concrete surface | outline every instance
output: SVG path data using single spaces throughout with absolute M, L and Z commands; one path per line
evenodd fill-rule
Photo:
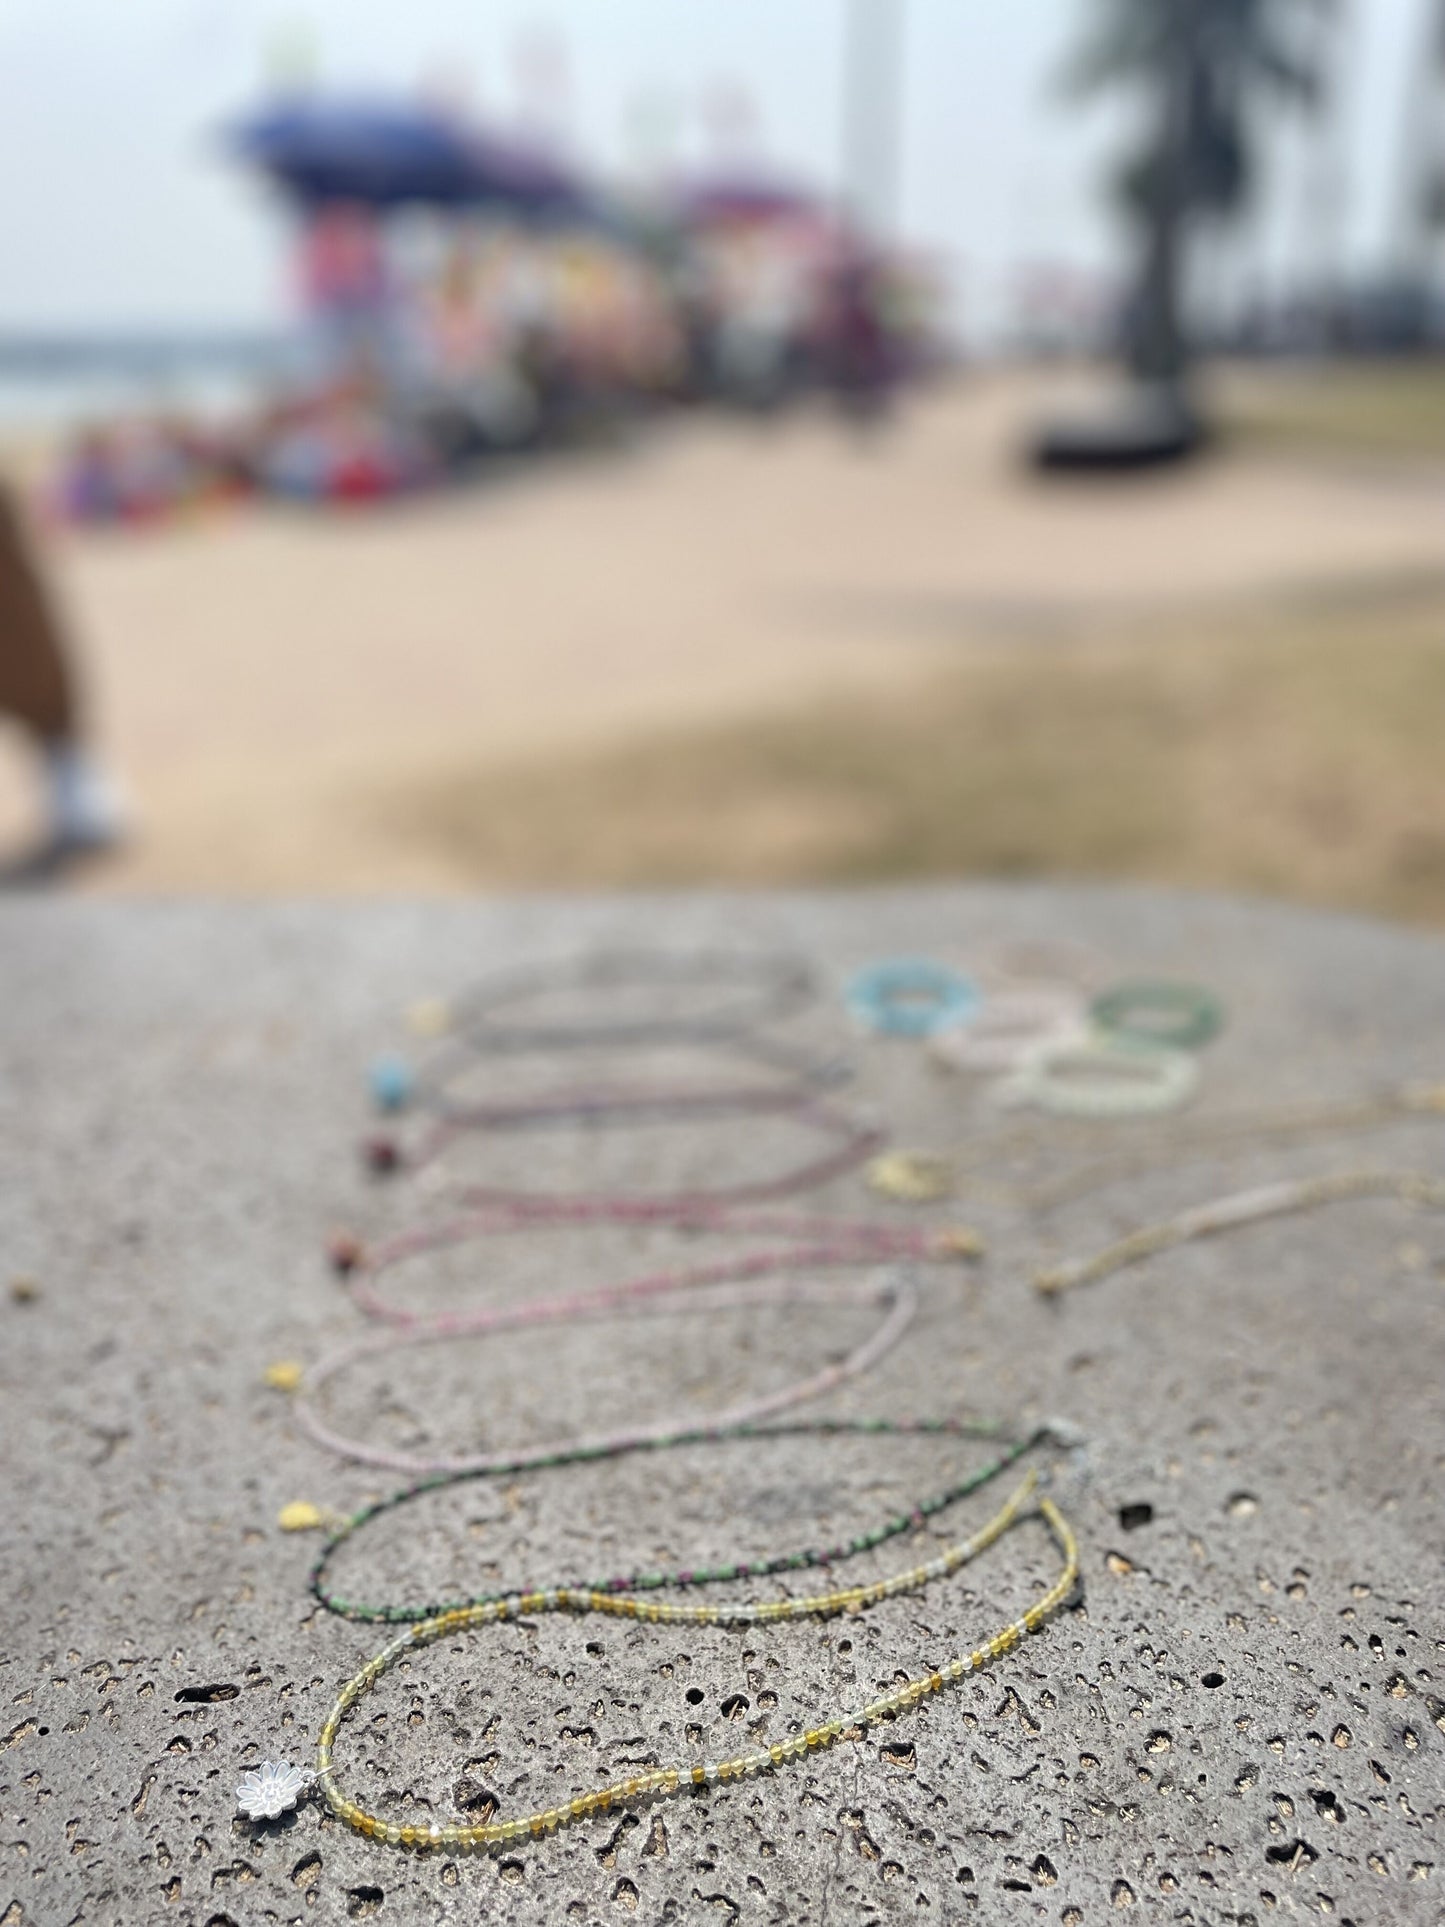
M 263 1753 L 306 1761 L 324 1705 L 381 1638 L 310 1609 L 303 1582 L 315 1544 L 275 1529 L 287 1500 L 348 1504 L 393 1482 L 334 1462 L 299 1438 L 265 1364 L 313 1355 L 359 1327 L 320 1254 L 333 1223 L 372 1233 L 436 1209 L 435 1198 L 367 1183 L 354 1157 L 367 1059 L 404 1041 L 403 1007 L 487 969 L 600 941 L 793 944 L 816 956 L 829 982 L 881 950 L 967 957 L 1000 935 L 1073 934 L 1103 945 L 1120 969 L 1202 977 L 1228 997 L 1231 1026 L 1209 1057 L 1203 1113 L 1445 1073 L 1445 947 L 1438 939 L 1264 906 L 1112 890 L 962 888 L 874 896 L 340 908 L 19 903 L 0 912 L 0 1280 L 33 1279 L 33 1297 L 0 1296 L 5 1503 L 0 1521 L 0 1922 L 537 1921 L 936 1921 L 1435 1922 L 1445 1918 L 1441 1383 L 1445 1224 L 1382 1202 L 1341 1206 L 1185 1249 L 1050 1306 L 1029 1287 L 1039 1263 L 1254 1179 L 1361 1165 L 1440 1169 L 1439 1123 L 1180 1159 L 1041 1214 L 993 1193 L 929 1212 L 979 1224 L 991 1247 L 980 1266 L 924 1273 L 925 1310 L 906 1343 L 832 1410 L 1067 1415 L 1090 1441 L 1058 1480 L 1083 1542 L 1084 1600 L 1007 1661 L 909 1719 L 784 1773 L 567 1834 L 500 1859 L 414 1859 L 353 1837 L 309 1804 L 284 1824 L 254 1828 L 234 1818 L 233 1783 Z M 958 1582 L 845 1621 L 706 1635 L 549 1619 L 432 1649 L 360 1708 L 337 1745 L 341 1782 L 378 1807 L 451 1821 L 493 1792 L 508 1810 L 558 1799 L 634 1762 L 720 1752 L 843 1705 L 1011 1617 L 1051 1565 L 1041 1533 L 1028 1525 Z M 353 1590 L 401 1595 L 798 1543 L 871 1522 L 969 1460 L 970 1451 L 885 1443 L 702 1453 L 466 1488 L 389 1519 L 339 1569 Z M 502 1442 L 693 1400 L 701 1408 L 800 1371 L 857 1335 L 862 1317 L 757 1311 L 400 1353 L 339 1389 L 335 1410 L 378 1437 Z M 990 1176 L 1056 1176 L 1088 1149 L 1157 1145 L 1171 1127 L 999 1123 L 984 1095 L 931 1069 L 914 1046 L 858 1045 L 859 1091 L 909 1144 L 994 1143 Z M 511 1240 L 394 1281 L 420 1305 L 603 1279 L 678 1247 L 660 1234 L 551 1234 Z M 539 1168 L 741 1173 L 794 1153 L 787 1131 L 716 1124 L 628 1146 L 614 1134 L 498 1148 Z M 790 1031 L 844 1042 L 835 998 Z M 869 1205 L 856 1177 L 816 1200 L 826 1210 Z M 985 1494 L 939 1525 L 966 1529 L 992 1509 Z

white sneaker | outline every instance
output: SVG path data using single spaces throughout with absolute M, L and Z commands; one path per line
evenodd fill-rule
M 50 744 L 46 751 L 46 772 L 49 791 L 49 825 L 51 840 L 58 851 L 79 853 L 111 849 L 125 840 L 128 832 L 127 813 L 114 784 L 85 748 L 73 742 Z

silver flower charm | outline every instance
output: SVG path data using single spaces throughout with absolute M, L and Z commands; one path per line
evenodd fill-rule
M 292 1808 L 310 1784 L 312 1777 L 308 1772 L 285 1761 L 266 1761 L 259 1768 L 250 1770 L 237 1785 L 236 1794 L 240 1811 L 252 1820 L 273 1819 Z

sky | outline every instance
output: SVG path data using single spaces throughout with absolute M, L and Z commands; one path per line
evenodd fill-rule
M 0 328 L 270 325 L 288 314 L 284 224 L 269 196 L 226 158 L 221 130 L 257 98 L 279 58 L 310 60 L 322 86 L 398 93 L 443 91 L 502 121 L 564 113 L 574 150 L 607 169 L 637 168 L 644 153 L 698 159 L 724 140 L 803 178 L 835 188 L 841 168 L 842 0 L 255 0 L 0 0 Z M 1120 238 L 1099 191 L 1108 152 L 1126 124 L 1119 108 L 1084 109 L 1060 99 L 1058 72 L 1096 0 L 890 0 L 905 11 L 906 47 L 899 226 L 948 271 L 963 316 L 997 310 L 1024 270 L 1050 265 L 1093 275 L 1118 263 Z M 1400 110 L 1427 0 L 1349 0 L 1349 90 L 1335 132 L 1333 174 L 1321 138 L 1286 129 L 1271 144 L 1265 203 L 1234 248 L 1252 275 L 1266 277 L 1324 247 L 1363 265 L 1385 256 L 1401 162 Z

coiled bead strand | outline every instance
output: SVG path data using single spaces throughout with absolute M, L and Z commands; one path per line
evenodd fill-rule
M 622 1603 L 611 1595 L 565 1591 L 520 1595 L 482 1607 L 457 1610 L 416 1626 L 394 1639 L 342 1688 L 322 1728 L 316 1754 L 317 1785 L 328 1808 L 342 1822 L 364 1836 L 412 1850 L 483 1851 L 548 1836 L 564 1826 L 688 1788 L 726 1784 L 790 1764 L 884 1720 L 913 1710 L 921 1701 L 1005 1655 L 1029 1633 L 1037 1630 L 1071 1595 L 1078 1578 L 1078 1553 L 1073 1531 L 1051 1500 L 1044 1496 L 1037 1507 L 1065 1561 L 1060 1576 L 1046 1594 L 980 1647 L 849 1713 L 779 1741 L 718 1762 L 654 1768 L 524 1817 L 465 1826 L 399 1825 L 370 1814 L 338 1791 L 333 1779 L 332 1748 L 346 1711 L 407 1651 L 470 1627 L 545 1610 L 615 1610 Z M 918 1585 L 993 1542 L 1017 1517 L 1037 1483 L 1032 1475 L 973 1540 L 899 1579 Z M 874 1587 L 851 1589 L 850 1595 L 892 1596 Z M 802 1613 L 809 1602 L 779 1602 Z

